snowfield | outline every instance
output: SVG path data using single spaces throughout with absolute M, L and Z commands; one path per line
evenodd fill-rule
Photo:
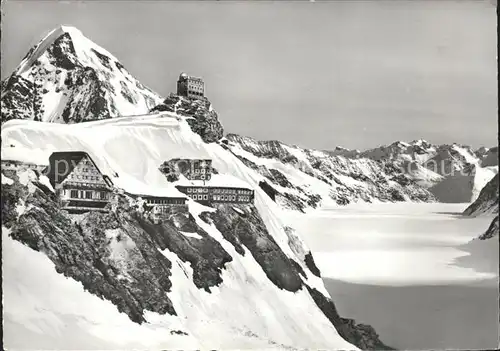
M 203 349 L 274 349 L 291 348 L 352 350 L 356 348 L 342 338 L 305 289 L 293 293 L 280 289 L 269 280 L 262 269 L 249 252 L 242 256 L 222 236 L 214 227 L 202 221 L 196 214 L 208 208 L 190 202 L 190 210 L 199 225 L 223 246 L 233 259 L 222 272 L 223 283 L 207 292 L 194 286 L 190 264 L 182 262 L 175 254 L 166 250 L 162 252 L 172 263 L 172 291 L 168 294 L 179 316 L 145 314 L 148 323 L 141 325 L 134 324 L 112 304 L 84 291 L 82 285 L 55 272 L 53 264 L 43 254 L 33 251 L 10 238 L 3 229 L 5 330 L 9 333 L 5 344 L 11 348 L 79 348 L 158 349 L 162 348 Z M 103 173 L 109 176 L 116 186 L 132 192 L 137 189 L 154 195 L 172 191 L 173 185 L 167 181 L 158 168 L 167 159 L 182 157 L 210 158 L 221 176 L 234 177 L 250 185 L 255 191 L 255 204 L 269 232 L 285 255 L 301 263 L 307 275 L 307 284 L 328 296 L 321 279 L 312 274 L 295 252 L 309 252 L 307 248 L 296 236 L 292 241 L 285 231 L 280 208 L 256 185 L 263 177 L 249 169 L 233 155 L 216 144 L 205 144 L 183 119 L 174 114 L 162 113 L 132 118 L 128 117 L 69 125 L 26 121 L 10 121 L 2 125 L 2 149 L 11 148 L 33 155 L 32 151 L 37 149 L 38 163 L 46 165 L 51 151 L 83 150 L 89 154 Z M 116 259 L 127 265 L 123 252 L 125 243 L 117 243 L 114 232 L 108 232 Z

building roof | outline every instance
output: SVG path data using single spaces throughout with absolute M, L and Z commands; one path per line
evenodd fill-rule
M 125 194 L 133 198 L 137 198 L 140 197 L 143 199 L 180 199 L 187 200 L 187 198 L 184 194 L 179 192 L 180 195 L 178 196 L 165 195 L 159 196 L 155 195 L 143 194 L 132 193 L 127 191 L 125 191 Z
M 185 80 L 193 80 L 203 82 L 203 79 L 201 77 L 197 77 L 188 75 L 184 72 L 183 72 L 179 75 L 179 79 L 180 81 Z
M 248 189 L 253 189 L 250 185 L 244 181 L 231 175 L 225 174 L 212 174 L 211 179 L 206 181 L 200 180 L 190 180 L 180 174 L 179 180 L 174 184 L 177 186 L 193 186 L 216 187 L 241 188 Z
M 47 176 L 54 187 L 55 183 L 55 168 L 53 165 L 57 159 L 57 162 L 61 160 L 65 161 L 68 168 L 66 172 L 57 180 L 61 183 L 69 175 L 80 161 L 86 157 L 90 160 L 99 173 L 102 174 L 105 181 L 108 185 L 112 186 L 113 184 L 109 177 L 101 172 L 99 168 L 87 152 L 81 151 L 61 151 L 59 152 L 54 152 L 50 155 L 49 160 L 50 165 L 49 168 L 49 172 Z

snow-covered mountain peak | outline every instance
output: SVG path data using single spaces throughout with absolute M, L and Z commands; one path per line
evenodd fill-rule
M 431 146 L 431 143 L 423 139 L 417 139 L 419 140 L 414 140 L 411 142 L 410 143 L 411 145 L 415 145 L 423 147 L 427 147 Z
M 29 119 L 48 122 L 71 123 L 122 116 L 144 114 L 162 101 L 161 97 L 143 85 L 127 71 L 115 56 L 89 39 L 77 28 L 69 26 L 59 26 L 46 35 L 39 43 L 32 48 L 9 78 L 2 82 L 2 122 L 12 119 Z
M 32 65 L 54 45 L 59 46 L 60 51 L 58 55 L 70 55 L 77 59 L 81 64 L 95 66 L 101 65 L 97 56 L 98 54 L 109 57 L 110 61 L 120 62 L 117 58 L 108 51 L 87 38 L 80 30 L 75 27 L 69 26 L 61 25 L 48 33 L 23 60 L 16 70 L 17 74 L 21 75 L 29 70 Z

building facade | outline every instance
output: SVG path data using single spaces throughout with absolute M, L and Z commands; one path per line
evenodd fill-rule
M 61 207 L 71 213 L 81 213 L 91 211 L 106 211 L 105 206 L 109 203 L 113 193 L 113 185 L 108 176 L 102 174 L 98 167 L 87 153 L 78 151 L 71 151 L 69 152 L 55 152 L 49 158 L 49 162 L 48 177 L 52 185 L 59 200 Z
M 173 159 L 166 162 L 159 168 L 164 174 L 173 171 L 179 174 L 183 174 L 187 179 L 192 180 L 200 180 L 207 181 L 211 179 L 212 171 L 212 160 L 208 159 Z
M 193 99 L 200 99 L 204 98 L 205 94 L 205 86 L 204 82 L 201 78 L 197 77 L 189 76 L 185 73 L 181 73 L 177 82 L 177 95 L 184 96 Z
M 205 205 L 217 204 L 218 203 L 229 203 L 242 204 L 253 203 L 254 197 L 254 191 L 246 188 L 226 187 L 218 187 L 198 186 L 192 185 L 194 186 L 175 186 L 179 191 L 185 194 L 195 201 Z

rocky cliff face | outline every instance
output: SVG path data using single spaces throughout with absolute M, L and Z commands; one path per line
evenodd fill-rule
M 321 204 L 326 204 L 331 201 L 342 206 L 351 202 L 380 200 L 385 201 L 434 201 L 433 195 L 419 185 L 392 162 L 387 160 L 381 161 L 376 161 L 368 159 L 352 159 L 317 150 L 305 149 L 294 146 L 287 145 L 278 141 L 257 141 L 253 139 L 233 134 L 229 134 L 220 144 L 229 150 L 248 166 L 263 175 L 267 179 L 260 185 L 274 201 L 286 207 L 303 211 L 308 208 L 314 208 Z
M 470 205 L 464 212 L 464 215 L 475 216 L 485 214 L 492 214 L 490 213 L 498 214 L 499 210 L 499 176 L 497 173 L 482 189 L 477 200 Z
M 62 26 L 55 29 L 30 50 L 15 71 L 2 83 L 1 98 L 1 123 L 13 119 L 26 119 L 40 121 L 63 123 L 73 123 L 121 116 L 145 114 L 153 107 L 161 102 L 161 98 L 134 78 L 114 56 L 85 37 L 75 28 Z
M 490 225 L 486 231 L 481 235 L 477 239 L 483 240 L 490 239 L 495 237 L 499 235 L 500 228 L 499 227 L 499 215 L 496 215 L 496 216 L 492 221 Z
M 182 116 L 188 117 L 187 121 L 193 131 L 201 136 L 204 142 L 209 143 L 219 141 L 223 136 L 224 130 L 216 112 L 212 107 L 211 103 L 205 98 L 196 100 L 172 94 L 160 104 L 154 107 L 150 112 L 167 111 L 174 112 Z
M 478 237 L 481 240 L 489 239 L 499 235 L 499 215 L 498 217 L 499 209 L 499 176 L 497 173 L 482 189 L 477 199 L 462 213 L 467 216 L 476 216 L 496 214 L 490 225 L 486 231 Z
M 372 328 L 340 317 L 332 300 L 308 282 L 309 274 L 320 276 L 310 252 L 300 252 L 300 245 L 293 245 L 294 239 L 293 233 L 289 233 L 292 246 L 297 254 L 298 261 L 287 256 L 269 233 L 259 213 L 253 205 L 219 205 L 215 208 L 193 214 L 174 214 L 159 224 L 154 224 L 140 204 L 119 193 L 108 206 L 109 213 L 92 212 L 81 215 L 69 215 L 58 207 L 53 194 L 32 170 L 18 172 L 2 171 L 2 226 L 10 231 L 10 237 L 37 251 L 42 252 L 53 262 L 58 273 L 82 283 L 86 291 L 114 304 L 119 311 L 124 313 L 134 322 L 140 324 L 148 321 L 146 314 L 150 312 L 182 318 L 183 307 L 174 304 L 170 296 L 176 293 L 192 295 L 185 303 L 196 304 L 196 298 L 173 278 L 174 266 L 183 262 L 190 266 L 192 273 L 188 275 L 195 287 L 210 294 L 225 285 L 224 273 L 237 257 L 251 256 L 271 284 L 279 289 L 295 293 L 305 291 L 333 325 L 344 339 L 363 349 L 390 349 L 379 340 L 378 336 Z M 235 251 L 229 250 L 227 246 L 203 228 L 214 228 Z M 171 329 L 171 334 L 191 336 L 189 330 Z M 251 281 L 256 278 L 250 272 L 238 271 Z

